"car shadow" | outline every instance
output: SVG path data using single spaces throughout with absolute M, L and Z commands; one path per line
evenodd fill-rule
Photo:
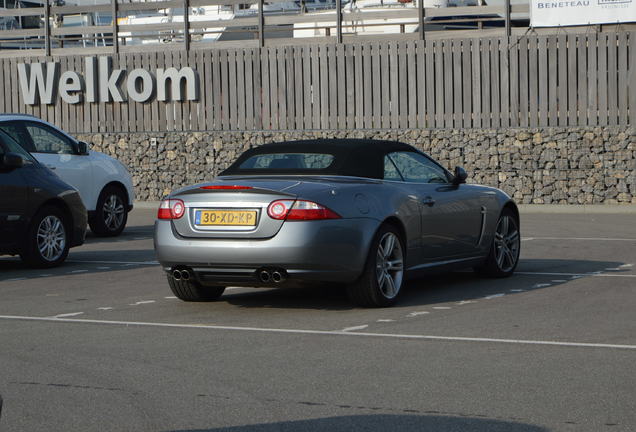
M 61 266 L 50 268 L 32 268 L 23 263 L 19 257 L 4 256 L 0 257 L 0 282 L 8 280 L 27 280 L 52 276 L 61 276 L 70 277 L 77 274 L 95 274 L 116 271 L 124 271 L 144 267 L 155 267 L 158 274 L 161 273 L 153 249 L 119 250 L 106 250 L 93 251 L 78 249 L 72 249 L 66 261 Z
M 406 281 L 396 305 L 406 307 L 472 300 L 491 296 L 512 295 L 533 290 L 548 289 L 584 277 L 592 277 L 595 273 L 606 272 L 608 268 L 616 269 L 623 263 L 612 261 L 569 260 L 549 259 L 541 260 L 533 259 L 525 259 L 520 261 L 517 272 L 509 278 L 497 279 L 481 277 L 471 271 L 464 271 L 430 274 Z M 281 288 L 235 293 L 226 291 L 221 300 L 238 307 L 251 308 L 309 309 L 326 310 L 344 310 L 357 308 L 349 302 L 344 286 L 329 286 L 294 288 Z M 614 270 L 610 273 L 619 274 L 627 270 Z
M 359 415 L 341 416 L 313 419 L 267 423 L 239 426 L 204 429 L 188 429 L 170 430 L 170 432 L 271 432 L 290 431 L 325 432 L 354 432 L 358 431 L 373 432 L 399 431 L 404 432 L 448 432 L 452 431 L 473 432 L 548 432 L 548 429 L 538 426 L 520 422 L 516 420 L 499 420 L 473 417 L 469 415 L 461 414 L 454 416 L 430 415 L 394 415 L 378 414 L 376 415 Z
M 111 237 L 101 237 L 97 236 L 89 229 L 87 230 L 85 244 L 90 244 L 113 243 L 134 241 L 141 240 L 152 239 L 154 229 L 154 225 L 140 225 L 136 226 L 127 226 L 119 236 Z

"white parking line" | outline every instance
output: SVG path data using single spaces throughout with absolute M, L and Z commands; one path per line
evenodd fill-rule
M 91 324 L 168 328 L 237 331 L 287 334 L 306 334 L 332 336 L 364 337 L 398 339 L 427 340 L 458 342 L 474 342 L 531 345 L 589 348 L 600 348 L 636 350 L 636 345 L 576 342 L 547 341 L 543 340 L 505 339 L 496 338 L 474 337 L 442 336 L 432 335 L 353 332 L 321 330 L 284 329 L 274 328 L 244 327 L 210 325 L 142 322 L 81 319 L 42 317 L 0 315 L 0 319 L 8 320 L 53 322 L 58 323 Z
M 530 272 L 516 271 L 515 274 L 523 275 L 550 276 L 567 276 L 575 278 L 590 277 L 617 277 L 636 278 L 636 275 L 632 274 L 622 274 L 594 273 L 573 273 L 551 272 Z
M 155 303 L 155 300 L 148 300 L 146 301 L 139 301 L 128 305 L 133 306 L 145 304 Z
M 407 315 L 407 317 L 414 317 L 427 314 L 431 313 L 428 311 L 418 311 L 420 312 L 415 311 L 417 312 L 412 312 Z
M 495 298 L 501 297 L 505 295 L 505 293 L 496 293 L 498 294 L 493 294 L 482 298 L 489 300 Z
M 343 332 L 348 332 L 353 331 L 360 330 L 364 329 L 368 327 L 368 325 L 358 325 L 360 326 L 355 326 L 346 328 L 341 330 Z
M 74 313 L 68 313 L 56 315 L 53 317 L 51 317 L 56 319 L 59 318 L 64 318 L 81 315 L 82 314 L 84 314 L 84 312 L 76 312 Z
M 438 310 L 446 310 L 451 309 L 451 307 L 441 306 L 435 306 L 437 307 L 433 307 L 433 309 Z

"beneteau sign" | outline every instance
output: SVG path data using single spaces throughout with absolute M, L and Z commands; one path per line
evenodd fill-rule
M 65 103 L 76 104 L 85 100 L 89 102 L 124 102 L 129 98 L 136 102 L 146 102 L 156 97 L 160 101 L 197 101 L 199 97 L 199 77 L 192 67 L 174 68 L 157 68 L 155 73 L 141 68 L 134 69 L 128 73 L 125 69 L 113 69 L 111 57 L 85 57 L 85 76 L 73 71 L 65 71 L 60 75 L 60 62 L 36 63 L 21 63 L 17 65 L 21 92 L 24 102 L 29 105 L 53 104 L 58 94 Z

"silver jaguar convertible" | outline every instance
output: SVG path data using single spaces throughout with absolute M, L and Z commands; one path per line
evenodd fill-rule
M 388 306 L 395 302 L 406 277 L 441 269 L 474 268 L 478 273 L 492 277 L 505 277 L 512 274 L 517 264 L 520 250 L 519 212 L 511 198 L 499 189 L 465 183 L 466 171 L 457 166 L 452 174 L 427 155 L 404 143 L 366 140 L 320 139 L 268 144 L 247 151 L 213 181 L 183 188 L 173 192 L 161 202 L 155 227 L 154 242 L 157 256 L 166 274 L 171 289 L 178 298 L 188 301 L 210 301 L 220 298 L 226 286 L 277 287 L 316 284 L 335 284 L 345 287 L 354 303 L 365 306 Z

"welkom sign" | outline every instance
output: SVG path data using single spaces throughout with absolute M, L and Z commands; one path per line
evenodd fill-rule
M 192 67 L 174 68 L 157 68 L 154 72 L 140 68 L 134 69 L 129 72 L 125 69 L 113 69 L 111 57 L 85 57 L 85 75 L 72 71 L 66 71 L 60 74 L 60 62 L 34 63 L 21 63 L 17 64 L 21 96 L 27 105 L 54 104 L 58 97 L 68 104 L 78 104 L 84 101 L 93 103 L 124 102 L 129 99 L 136 102 L 148 102 L 154 99 L 161 101 L 197 101 L 199 97 L 199 78 L 197 72 Z

